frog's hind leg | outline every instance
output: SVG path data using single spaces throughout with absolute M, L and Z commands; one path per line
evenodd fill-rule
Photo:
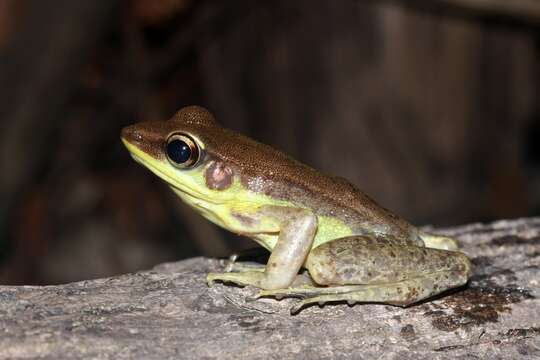
M 305 298 L 291 308 L 291 314 L 296 314 L 304 307 L 311 304 L 317 304 L 322 305 L 328 302 L 345 301 L 350 305 L 357 303 L 381 303 L 405 307 L 432 296 L 440 292 L 463 284 L 467 281 L 466 278 L 460 281 L 456 279 L 449 280 L 448 273 L 444 272 L 428 274 L 421 277 L 411 279 L 396 283 L 364 285 L 337 287 L 337 293 L 330 291 L 333 287 L 324 288 L 318 295 Z M 345 292 L 338 292 L 341 290 Z
M 305 264 L 314 280 L 320 286 L 261 291 L 261 296 L 287 297 L 288 296 L 304 298 L 299 305 L 292 309 L 294 313 L 307 304 L 336 301 L 382 303 L 402 306 L 406 306 L 437 294 L 451 288 L 463 285 L 467 282 L 470 271 L 470 262 L 464 254 L 458 252 L 397 244 L 388 239 L 372 236 L 355 236 L 334 240 L 312 250 Z
M 396 283 L 361 285 L 354 285 L 319 287 L 306 286 L 302 287 L 276 290 L 264 290 L 260 291 L 256 298 L 272 296 L 278 299 L 286 297 L 299 297 L 303 299 L 291 309 L 291 313 L 296 314 L 304 307 L 311 304 L 317 304 L 322 305 L 328 302 L 334 302 L 345 301 L 350 305 L 357 303 L 382 303 L 404 307 L 435 295 L 441 292 L 454 287 L 462 285 L 468 281 L 466 277 L 461 279 L 449 278 L 449 274 L 443 271 L 438 273 L 426 274 L 420 277 L 402 281 Z

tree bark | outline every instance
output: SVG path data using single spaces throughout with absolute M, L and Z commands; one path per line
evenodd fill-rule
M 0 358 L 94 358 L 107 359 L 138 358 L 150 359 L 179 358 L 195 359 L 204 358 L 268 358 L 291 359 L 347 358 L 454 359 L 459 357 L 508 359 L 540 358 L 540 218 L 510 221 L 501 221 L 487 225 L 477 224 L 436 231 L 456 237 L 473 262 L 473 275 L 468 285 L 432 300 L 406 308 L 372 304 L 350 306 L 342 304 L 309 307 L 293 317 L 288 311 L 297 299 L 246 301 L 246 297 L 255 294 L 255 289 L 216 284 L 212 289 L 205 285 L 205 273 L 221 269 L 223 263 L 216 259 L 197 258 L 159 265 L 149 271 L 55 286 L 0 286 Z

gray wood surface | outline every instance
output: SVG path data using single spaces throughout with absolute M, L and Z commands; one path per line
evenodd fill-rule
M 349 305 L 343 304 L 309 307 L 296 316 L 289 315 L 289 309 L 296 299 L 248 301 L 244 299 L 255 290 L 218 284 L 209 289 L 204 282 L 206 272 L 219 269 L 221 265 L 218 260 L 199 258 L 159 265 L 150 271 L 55 286 L 0 286 L 0 358 L 49 358 L 53 359 L 82 358 L 117 359 L 130 358 L 159 359 L 167 358 L 304 359 L 352 358 L 449 359 L 459 358 L 539 359 L 540 353 L 540 218 L 498 222 L 487 225 L 476 224 L 440 231 L 456 236 L 474 263 L 474 276 L 468 286 L 434 300 L 404 309 L 385 305 Z

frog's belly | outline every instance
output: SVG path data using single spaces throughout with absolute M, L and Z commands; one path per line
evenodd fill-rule
M 199 207 L 194 207 L 200 214 L 217 225 L 229 231 L 247 236 L 253 239 L 263 247 L 271 251 L 275 246 L 279 236 L 279 228 L 271 221 L 265 224 L 263 219 L 250 219 L 248 215 L 240 217 L 236 214 L 232 213 L 229 208 L 211 209 Z M 342 222 L 334 218 L 320 216 L 318 219 L 318 226 L 313 245 L 314 248 L 332 240 L 349 236 L 353 234 L 352 230 Z

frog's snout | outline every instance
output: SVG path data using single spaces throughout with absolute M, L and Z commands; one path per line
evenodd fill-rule
M 143 140 L 143 138 L 140 132 L 138 131 L 137 126 L 133 125 L 125 127 L 124 127 L 121 132 L 121 139 L 125 142 L 129 143 L 135 146 L 140 146 L 140 145 Z
M 128 150 L 131 153 L 138 156 L 147 155 L 155 159 L 160 160 L 162 159 L 163 149 L 163 134 L 166 131 L 156 131 L 156 129 L 160 130 L 155 125 L 156 123 L 149 122 L 145 123 L 140 123 L 124 127 L 121 132 L 121 140 Z

